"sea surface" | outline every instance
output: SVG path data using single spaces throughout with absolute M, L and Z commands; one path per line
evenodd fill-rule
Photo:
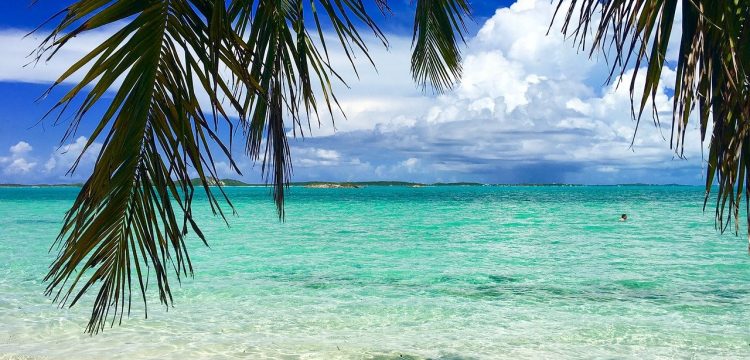
M 167 310 L 152 298 L 147 320 L 136 296 L 130 318 L 94 337 L 84 334 L 92 300 L 90 296 L 73 308 L 60 309 L 44 296 L 43 278 L 55 254 L 47 251 L 58 233 L 62 218 L 77 193 L 77 188 L 0 188 L 0 359 L 420 359 L 465 360 L 469 359 L 664 358 L 750 358 L 750 260 L 744 223 L 739 236 L 716 232 L 711 204 L 704 214 L 702 187 L 662 186 L 609 186 L 603 187 L 371 187 L 360 189 L 320 189 L 292 188 L 288 195 L 286 223 L 279 223 L 267 188 L 227 188 L 239 215 L 229 217 L 229 226 L 212 216 L 204 197 L 194 203 L 211 248 L 207 248 L 194 236 L 188 241 L 196 276 L 174 285 L 174 307 Z M 618 222 L 621 212 L 629 214 L 628 222 Z

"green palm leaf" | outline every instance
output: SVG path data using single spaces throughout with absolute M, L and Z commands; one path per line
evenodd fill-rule
M 387 44 L 384 36 L 360 0 L 286 0 L 264 1 L 234 0 L 229 7 L 229 11 L 234 17 L 238 33 L 246 42 L 242 56 L 253 79 L 257 79 L 263 91 L 263 96 L 246 98 L 247 121 L 242 122 L 246 138 L 246 152 L 252 159 L 262 159 L 262 171 L 274 185 L 274 198 L 278 206 L 279 216 L 283 218 L 284 187 L 289 181 L 292 169 L 286 129 L 291 128 L 294 135 L 304 135 L 304 121 L 309 129 L 313 117 L 319 120 L 320 105 L 316 92 L 322 93 L 324 110 L 333 117 L 335 108 L 340 109 L 332 88 L 332 79 L 343 80 L 331 66 L 328 51 L 328 40 L 322 29 L 324 20 L 331 27 L 333 34 L 356 72 L 354 57 L 357 52 L 363 53 L 372 64 L 365 41 L 357 29 L 357 25 L 362 25 L 373 31 L 383 44 Z M 311 18 L 316 30 L 315 35 L 309 33 L 305 21 Z M 284 122 L 287 116 L 292 120 L 288 127 Z
M 714 182 L 718 183 L 715 214 L 718 227 L 723 231 L 735 220 L 735 232 L 739 231 L 740 204 L 743 192 L 748 196 L 747 188 L 750 184 L 750 140 L 747 133 L 750 122 L 750 84 L 748 73 L 750 66 L 750 2 L 741 0 L 716 1 L 704 0 L 614 0 L 610 1 L 582 0 L 570 3 L 564 16 L 562 31 L 567 35 L 572 35 L 582 47 L 586 45 L 587 35 L 591 32 L 594 36 L 590 46 L 592 53 L 599 48 L 606 55 L 614 52 L 612 75 L 619 69 L 622 73 L 630 63 L 637 75 L 643 64 L 646 68 L 644 93 L 636 106 L 634 101 L 634 117 L 639 121 L 650 99 L 657 124 L 658 118 L 653 100 L 657 91 L 678 6 L 682 9 L 681 36 L 674 91 L 671 145 L 682 158 L 687 129 L 692 111 L 697 107 L 697 119 L 701 132 L 701 141 L 705 143 L 708 130 L 712 131 L 707 159 L 705 204 L 708 203 Z M 631 94 L 635 94 L 636 80 L 634 75 L 630 87 Z M 750 217 L 746 221 L 750 230 Z M 558 12 L 564 3 L 560 2 Z
M 463 42 L 466 29 L 466 20 L 470 15 L 470 8 L 467 0 L 417 0 L 412 43 L 414 48 L 411 60 L 411 70 L 415 82 L 424 87 L 431 85 L 439 94 L 450 88 L 461 77 L 462 69 L 462 59 L 459 47 L 458 38 Z
M 192 216 L 191 200 L 195 191 L 190 181 L 190 167 L 199 176 L 215 212 L 222 214 L 217 200 L 208 186 L 208 178 L 215 175 L 209 143 L 215 143 L 230 160 L 232 155 L 216 135 L 197 98 L 198 90 L 212 94 L 211 111 L 228 120 L 226 112 L 218 98 L 219 94 L 232 99 L 230 103 L 239 104 L 231 92 L 216 90 L 226 86 L 218 71 L 219 63 L 231 69 L 243 69 L 232 55 L 232 50 L 217 43 L 207 51 L 213 32 L 229 32 L 230 23 L 221 19 L 223 25 L 203 22 L 214 9 L 210 2 L 181 0 L 105 1 L 78 1 L 68 8 L 65 17 L 46 41 L 44 49 L 53 53 L 78 33 L 129 18 L 130 22 L 59 77 L 58 84 L 87 65 L 91 65 L 80 83 L 72 88 L 54 107 L 64 110 L 75 98 L 82 97 L 82 103 L 75 113 L 70 132 L 74 131 L 85 114 L 110 89 L 118 88 L 105 113 L 88 141 L 87 148 L 98 138 L 103 138 L 103 146 L 92 174 L 81 190 L 72 208 L 67 214 L 59 237 L 60 251 L 47 276 L 49 292 L 62 304 L 75 305 L 90 288 L 99 287 L 87 331 L 94 333 L 103 329 L 108 319 L 113 323 L 130 307 L 133 274 L 136 278 L 145 305 L 149 269 L 156 281 L 160 300 L 165 306 L 171 303 L 171 290 L 168 273 L 174 271 L 177 279 L 193 272 L 184 239 L 189 227 L 203 237 Z
M 331 82 L 343 80 L 330 65 L 329 41 L 340 47 L 356 72 L 355 55 L 362 54 L 371 63 L 366 42 L 357 29 L 364 26 L 387 47 L 385 36 L 360 0 L 78 0 L 59 14 L 63 18 L 40 47 L 38 58 L 54 56 L 69 40 L 86 31 L 111 24 L 126 24 L 61 75 L 55 86 L 79 72 L 84 78 L 63 96 L 53 108 L 61 117 L 73 103 L 77 104 L 66 138 L 72 135 L 96 103 L 106 104 L 107 109 L 87 142 L 87 149 L 97 140 L 104 142 L 93 171 L 66 216 L 58 239 L 59 253 L 47 276 L 47 292 L 63 305 L 74 306 L 88 291 L 97 291 L 87 332 L 96 333 L 117 322 L 131 309 L 133 281 L 146 307 L 149 279 L 155 279 L 160 301 L 166 306 L 172 303 L 170 278 L 193 275 L 185 238 L 190 229 L 207 242 L 192 215 L 191 203 L 195 192 L 189 177 L 194 173 L 199 177 L 213 212 L 224 217 L 218 198 L 208 186 L 216 175 L 211 148 L 218 148 L 237 172 L 231 151 L 216 134 L 220 122 L 229 127 L 240 126 L 246 139 L 245 151 L 261 163 L 264 175 L 272 182 L 279 215 L 283 219 L 284 189 L 292 173 L 287 133 L 304 135 L 304 122 L 309 130 L 321 111 L 332 115 L 340 109 Z M 417 6 L 414 67 L 416 80 L 442 91 L 460 76 L 460 56 L 453 30 L 462 36 L 464 18 L 469 12 L 465 1 L 418 2 Z M 386 0 L 373 0 L 383 14 L 390 11 Z M 198 100 L 199 94 L 207 94 L 211 102 L 205 109 Z M 104 96 L 109 90 L 116 92 L 111 100 Z M 218 192 L 229 202 L 219 186 Z
M 62 116 L 73 103 L 77 104 L 66 137 L 71 136 L 95 104 L 105 102 L 107 109 L 88 140 L 87 149 L 98 139 L 104 143 L 93 172 L 67 214 L 57 241 L 60 251 L 47 276 L 47 292 L 62 304 L 75 305 L 87 291 L 98 291 L 87 331 L 95 333 L 123 318 L 126 308 L 130 311 L 133 281 L 146 306 L 148 281 L 154 277 L 161 304 L 171 305 L 170 273 L 179 280 L 193 271 L 184 238 L 190 229 L 206 242 L 192 215 L 191 204 L 195 191 L 189 180 L 193 172 L 198 175 L 214 213 L 224 216 L 218 198 L 208 186 L 216 174 L 211 148 L 218 148 L 234 167 L 232 152 L 216 134 L 219 124 L 242 127 L 246 153 L 262 163 L 263 174 L 274 185 L 274 199 L 283 219 L 284 190 L 292 171 L 287 133 L 303 135 L 322 111 L 332 116 L 340 108 L 331 82 L 343 80 L 330 65 L 329 46 L 340 46 L 356 73 L 355 55 L 362 54 L 371 63 L 367 45 L 358 28 L 368 29 L 387 47 L 385 37 L 361 0 L 78 0 L 62 12 L 63 18 L 40 48 L 38 55 L 51 57 L 72 38 L 86 31 L 122 22 L 124 26 L 61 75 L 56 85 L 79 72 L 84 76 L 54 107 Z M 719 185 L 716 215 L 722 230 L 738 217 L 741 197 L 750 183 L 748 147 L 748 67 L 750 63 L 750 5 L 738 0 L 721 2 L 662 0 L 582 0 L 571 3 L 564 17 L 563 31 L 585 46 L 589 30 L 593 30 L 591 49 L 613 49 L 612 73 L 632 62 L 637 70 L 646 63 L 646 87 L 633 116 L 640 119 L 648 102 L 656 93 L 678 5 L 683 8 L 682 35 L 675 88 L 672 144 L 681 156 L 690 113 L 697 103 L 702 138 L 712 128 L 705 201 L 715 178 Z M 452 87 L 461 74 L 459 39 L 463 40 L 470 8 L 466 0 L 417 0 L 413 36 L 412 74 L 417 84 L 442 92 Z M 385 0 L 372 0 L 383 13 L 391 12 Z M 210 103 L 205 109 L 198 100 L 199 94 L 208 94 Z M 107 100 L 104 93 L 115 90 L 115 96 Z M 724 219 L 726 208 L 732 213 Z

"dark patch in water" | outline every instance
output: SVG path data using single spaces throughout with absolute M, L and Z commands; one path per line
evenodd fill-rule
M 304 285 L 305 288 L 314 289 L 326 289 L 331 287 L 331 285 L 326 283 L 316 282 L 314 283 L 308 283 Z
M 583 289 L 554 286 L 544 286 L 532 285 L 515 282 L 507 282 L 496 284 L 485 284 L 463 289 L 443 289 L 438 292 L 451 296 L 462 297 L 474 300 L 510 300 L 545 301 L 563 298 L 574 299 L 581 299 L 587 302 L 597 302 L 630 301 L 634 299 L 658 303 L 665 303 L 672 300 L 673 296 L 662 291 L 657 291 L 647 288 L 652 285 L 647 285 L 642 288 L 637 288 L 645 284 L 636 285 L 632 287 L 614 286 L 600 286 L 588 287 Z M 732 294 L 722 294 L 730 299 Z
M 424 358 L 419 356 L 404 354 L 381 354 L 375 355 L 370 359 L 375 360 L 479 360 L 474 357 L 465 356 L 458 354 L 448 354 L 442 354 L 437 357 L 431 358 Z
M 618 284 L 626 288 L 633 289 L 646 289 L 658 287 L 656 282 L 649 281 L 629 280 L 621 280 L 616 282 Z
M 458 354 L 443 354 L 436 358 L 430 358 L 427 360 L 478 360 L 478 358 L 465 356 Z
M 488 275 L 489 279 L 496 283 L 516 283 L 522 281 L 522 279 L 517 277 L 501 275 Z
M 745 290 L 737 289 L 731 290 L 718 289 L 714 290 L 704 291 L 699 292 L 704 295 L 712 295 L 719 298 L 728 299 L 741 299 L 747 296 L 750 292 L 749 290 Z
M 388 355 L 382 354 L 384 355 L 375 355 L 370 359 L 375 360 L 420 360 L 425 359 L 417 356 L 408 355 L 404 354 L 393 355 L 389 354 Z
M 670 299 L 667 295 L 658 293 L 650 292 L 646 293 L 641 293 L 637 294 L 633 297 L 654 301 L 666 301 Z
M 501 298 L 506 292 L 499 288 L 486 286 L 476 287 L 478 291 L 468 296 L 474 298 Z
M 59 224 L 60 222 L 59 220 L 55 220 L 35 219 L 21 219 L 14 221 L 18 224 L 32 224 L 30 225 L 39 224 Z
M 361 231 L 345 229 L 341 229 L 343 230 L 334 231 L 338 234 L 345 234 L 343 235 L 350 234 L 355 234 L 362 233 Z

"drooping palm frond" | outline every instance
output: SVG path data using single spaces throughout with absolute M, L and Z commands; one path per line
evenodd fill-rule
M 95 167 L 66 216 L 58 239 L 59 253 L 47 276 L 47 293 L 62 305 L 74 306 L 88 291 L 97 291 L 87 331 L 95 334 L 130 312 L 134 281 L 146 306 L 149 279 L 154 277 L 161 303 L 167 306 L 172 303 L 170 277 L 193 275 L 185 238 L 190 229 L 206 242 L 192 215 L 191 204 L 195 190 L 189 177 L 198 176 L 214 213 L 224 217 L 219 200 L 209 186 L 217 176 L 212 149 L 218 149 L 238 173 L 231 151 L 231 134 L 228 144 L 216 134 L 220 122 L 231 129 L 239 124 L 246 139 L 246 153 L 262 163 L 263 174 L 272 182 L 279 215 L 283 219 L 284 188 L 292 171 L 287 134 L 304 134 L 304 121 L 310 129 L 312 119 L 340 108 L 331 82 L 343 80 L 331 65 L 330 43 L 339 47 L 356 73 L 355 56 L 361 53 L 372 64 L 366 42 L 358 29 L 365 28 L 387 46 L 385 37 L 361 0 L 77 0 L 58 15 L 63 17 L 40 47 L 37 58 L 50 58 L 78 34 L 105 26 L 122 27 L 60 76 L 54 87 L 78 73 L 83 78 L 59 100 L 52 110 L 66 115 L 68 107 L 76 107 L 65 138 L 73 135 L 94 104 L 104 104 L 106 109 L 86 144 L 86 150 L 97 140 L 103 143 Z M 462 37 L 464 17 L 468 14 L 468 5 L 463 0 L 437 2 L 419 1 L 415 34 L 415 79 L 425 84 L 429 81 L 441 92 L 460 75 L 460 54 L 453 31 Z M 372 0 L 381 13 L 391 12 L 386 0 Z M 203 105 L 199 99 L 207 96 L 209 103 Z M 103 95 L 109 91 L 115 92 L 112 98 Z M 228 200 L 219 186 L 220 197 Z
M 86 144 L 87 149 L 99 138 L 104 143 L 92 173 L 66 216 L 58 240 L 60 251 L 47 276 L 47 292 L 63 305 L 75 305 L 88 290 L 98 289 L 87 332 L 95 333 L 103 329 L 108 321 L 121 320 L 126 307 L 129 314 L 134 275 L 145 305 L 149 272 L 155 278 L 160 300 L 165 306 L 172 302 L 169 273 L 173 271 L 177 279 L 193 272 L 184 239 L 188 229 L 192 229 L 205 241 L 192 216 L 191 201 L 195 190 L 190 181 L 191 171 L 200 178 L 214 212 L 223 215 L 217 199 L 208 186 L 208 179 L 216 175 L 210 144 L 214 144 L 231 160 L 231 154 L 214 132 L 218 118 L 210 119 L 205 115 L 205 109 L 227 120 L 229 116 L 219 97 L 223 96 L 241 112 L 240 102 L 234 99 L 217 69 L 221 66 L 232 71 L 240 80 L 249 78 L 233 55 L 233 50 L 212 38 L 224 39 L 231 30 L 231 23 L 215 13 L 225 11 L 223 3 L 206 0 L 121 0 L 117 1 L 81 0 L 66 8 L 64 17 L 42 46 L 40 56 L 47 52 L 53 54 L 75 36 L 83 32 L 120 21 L 128 21 L 124 26 L 75 64 L 61 76 L 56 85 L 78 72 L 83 73 L 83 79 L 63 96 L 54 108 L 62 111 L 77 98 L 82 99 L 69 128 L 72 133 L 95 103 L 107 103 L 107 109 Z M 203 108 L 198 98 L 200 92 L 209 93 L 210 109 Z M 115 90 L 114 98 L 106 101 L 103 95 L 109 90 Z
M 739 211 L 743 193 L 748 197 L 750 162 L 750 83 L 748 75 L 750 68 L 750 2 L 742 0 L 715 1 L 711 0 L 582 0 L 565 3 L 561 0 L 558 11 L 567 5 L 562 32 L 574 36 L 581 46 L 586 46 L 587 35 L 590 31 L 595 35 L 590 45 L 592 53 L 599 48 L 606 55 L 613 51 L 612 67 L 613 75 L 618 68 L 622 72 L 632 64 L 636 73 L 630 85 L 631 95 L 636 91 L 636 76 L 641 67 L 645 65 L 645 87 L 638 105 L 634 104 L 634 115 L 639 121 L 650 98 L 654 100 L 665 63 L 666 54 L 670 39 L 678 8 L 682 11 L 681 30 L 674 88 L 671 147 L 682 157 L 687 129 L 691 114 L 697 105 L 697 118 L 701 132 L 701 142 L 705 142 L 708 130 L 712 129 L 707 162 L 705 203 L 708 203 L 714 180 L 718 185 L 715 216 L 719 228 L 723 232 L 735 219 L 735 232 L 739 230 Z M 747 222 L 750 230 L 750 217 Z
M 465 41 L 466 25 L 466 20 L 470 15 L 470 8 L 467 0 L 417 0 L 417 7 L 415 16 L 412 43 L 414 48 L 411 60 L 411 71 L 415 82 L 423 87 L 430 86 L 440 93 L 452 87 L 461 76 L 462 72 L 462 59 L 459 40 Z
M 242 123 L 245 130 L 247 154 L 254 159 L 262 159 L 262 171 L 270 179 L 274 187 L 273 194 L 281 219 L 284 215 L 284 187 L 289 181 L 292 169 L 287 134 L 289 127 L 295 136 L 304 134 L 303 122 L 307 120 L 307 127 L 311 127 L 311 117 L 319 118 L 320 107 L 333 118 L 335 108 L 340 108 L 332 87 L 332 79 L 343 80 L 332 67 L 330 61 L 328 36 L 332 37 L 356 72 L 355 55 L 360 52 L 372 63 L 365 40 L 359 32 L 358 26 L 363 26 L 372 31 L 383 44 L 387 45 L 385 37 L 360 0 L 278 0 L 272 1 L 234 0 L 229 7 L 229 13 L 233 15 L 238 33 L 246 43 L 241 57 L 248 67 L 252 78 L 257 79 L 263 91 L 263 96 L 246 98 L 247 121 Z M 314 29 L 312 35 L 305 20 L 311 20 Z M 328 23 L 330 36 L 323 32 L 323 25 Z M 378 5 L 384 10 L 388 5 L 379 0 Z M 323 104 L 319 103 L 316 92 L 323 96 Z M 284 123 L 286 117 L 290 118 L 289 124 Z

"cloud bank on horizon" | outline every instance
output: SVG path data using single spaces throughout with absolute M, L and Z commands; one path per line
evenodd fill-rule
M 655 101 L 662 124 L 658 128 L 645 115 L 634 139 L 635 123 L 631 116 L 631 102 L 628 90 L 632 69 L 610 84 L 605 84 L 609 68 L 602 59 L 591 59 L 558 33 L 559 23 L 546 35 L 555 7 L 550 1 L 520 0 L 510 7 L 497 9 L 468 43 L 464 59 L 464 77 L 454 91 L 440 96 L 422 93 L 412 82 L 409 72 L 410 37 L 391 36 L 391 50 L 374 49 L 373 57 L 378 67 L 377 72 L 362 68 L 359 80 L 351 73 L 344 72 L 351 88 L 340 86 L 338 95 L 348 119 L 337 118 L 334 125 L 325 117 L 320 127 L 313 127 L 311 136 L 291 141 L 295 181 L 316 180 L 354 181 L 358 180 L 467 181 L 490 183 L 679 183 L 698 184 L 704 182 L 699 131 L 691 125 L 684 159 L 678 159 L 669 147 L 673 71 L 666 71 Z M 85 154 L 75 175 L 66 175 L 87 138 L 82 137 L 62 146 L 37 145 L 29 131 L 18 130 L 18 141 L 0 149 L 0 182 L 49 183 L 79 181 L 87 176 L 96 157 L 97 148 Z M 32 39 L 20 39 L 21 30 L 0 30 L 0 44 L 11 52 L 0 60 L 0 81 L 49 84 L 69 64 L 104 38 L 106 30 L 83 37 L 52 63 L 32 69 L 18 69 L 28 61 L 25 57 L 36 42 Z M 231 172 L 225 161 L 217 164 L 221 176 L 260 182 L 259 166 L 242 156 L 238 162 L 245 175 L 241 177 Z

